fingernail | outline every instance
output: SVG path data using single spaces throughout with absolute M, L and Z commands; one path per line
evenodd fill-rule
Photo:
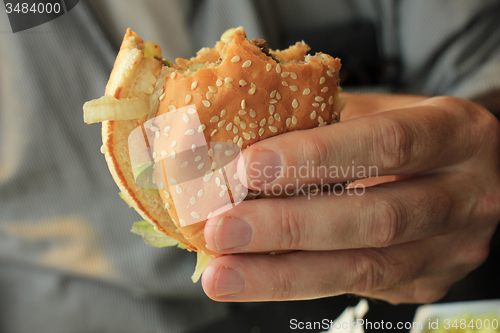
M 216 228 L 215 235 L 215 243 L 217 247 L 218 251 L 232 249 L 244 246 L 248 244 L 251 240 L 253 236 L 253 230 L 251 226 L 246 222 L 242 220 L 237 218 L 224 216 L 219 221 Z
M 274 151 L 260 150 L 252 150 L 247 154 L 246 172 L 248 180 L 252 186 L 261 186 L 272 182 L 281 174 L 282 168 L 281 158 Z
M 215 286 L 215 291 L 216 297 L 234 295 L 241 293 L 245 288 L 246 284 L 239 272 L 233 269 L 225 267 L 220 267 Z

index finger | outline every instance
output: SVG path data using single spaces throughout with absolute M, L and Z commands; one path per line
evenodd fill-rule
M 459 99 L 451 98 L 436 98 L 427 100 L 411 108 L 399 109 L 380 113 L 310 130 L 298 131 L 270 138 L 254 144 L 244 152 L 245 168 L 237 171 L 241 177 L 246 175 L 250 188 L 270 191 L 275 184 L 285 186 L 292 184 L 296 187 L 311 183 L 325 184 L 386 175 L 415 174 L 452 164 L 462 160 L 471 155 L 470 114 L 466 112 L 460 112 L 459 108 L 464 108 Z

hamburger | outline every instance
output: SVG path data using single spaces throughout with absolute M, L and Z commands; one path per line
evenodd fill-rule
M 84 122 L 89 123 L 102 122 L 102 151 L 123 199 L 141 215 L 144 221 L 134 223 L 132 231 L 141 235 L 148 244 L 155 246 L 178 246 L 198 253 L 198 262 L 192 281 L 196 281 L 210 259 L 221 255 L 206 248 L 203 230 L 206 221 L 214 212 L 196 208 L 201 202 L 210 203 L 211 207 L 228 209 L 243 200 L 271 196 L 243 190 L 244 180 L 237 179 L 237 158 L 241 150 L 261 140 L 292 131 L 309 129 L 338 122 L 344 101 L 338 97 L 340 60 L 322 53 L 308 56 L 309 46 L 302 41 L 284 50 L 270 50 L 263 39 L 247 40 L 244 28 L 240 27 L 225 32 L 213 48 L 203 48 L 191 59 L 176 59 L 175 63 L 162 58 L 161 49 L 158 45 L 142 39 L 128 28 L 105 90 L 105 96 L 84 104 Z M 210 186 L 200 189 L 203 181 L 190 185 L 192 179 L 203 179 Z

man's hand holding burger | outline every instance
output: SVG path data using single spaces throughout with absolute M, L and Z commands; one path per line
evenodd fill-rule
M 250 188 L 264 191 L 316 184 L 331 184 L 357 180 L 356 171 L 352 178 L 352 168 L 376 169 L 380 179 L 359 180 L 352 184 L 378 185 L 366 188 L 361 195 L 346 191 L 341 195 L 332 193 L 246 201 L 224 214 L 209 220 L 205 227 L 205 237 L 208 247 L 216 252 L 235 255 L 219 257 L 210 263 L 203 275 L 203 287 L 208 296 L 217 301 L 252 301 L 309 299 L 350 293 L 387 300 L 392 303 L 436 301 L 445 295 L 451 285 L 482 263 L 488 255 L 490 240 L 500 219 L 500 127 L 498 122 L 484 107 L 466 100 L 448 97 L 429 98 L 409 96 L 367 95 L 345 95 L 350 99 L 342 115 L 343 122 L 308 130 L 292 132 L 260 141 L 244 151 L 245 169 Z M 304 166 L 327 173 L 309 172 L 305 178 L 292 171 Z M 284 250 L 298 250 L 290 253 L 278 255 L 244 254 Z M 331 173 L 332 167 L 345 172 Z

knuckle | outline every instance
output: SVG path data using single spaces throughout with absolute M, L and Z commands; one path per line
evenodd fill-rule
M 291 276 L 288 271 L 278 270 L 273 277 L 274 280 L 272 284 L 273 285 L 272 289 L 271 298 L 273 300 L 290 300 L 295 298 L 297 294 L 297 290 L 294 282 Z
M 411 129 L 400 121 L 386 118 L 386 119 L 378 121 L 377 131 L 375 133 L 374 141 L 376 145 L 374 148 L 375 154 L 381 158 L 381 164 L 386 170 L 397 169 L 403 169 L 411 162 L 412 146 L 412 140 Z
M 370 234 L 366 236 L 369 241 L 368 246 L 378 248 L 387 247 L 397 242 L 400 230 L 400 223 L 402 220 L 404 210 L 400 202 L 394 199 L 385 199 L 377 202 L 373 205 L 374 209 L 374 220 L 372 224 L 372 228 L 368 228 Z
M 304 247 L 305 241 L 305 225 L 302 220 L 298 211 L 289 207 L 282 207 L 281 210 L 281 221 L 278 232 L 279 238 L 278 242 L 279 249 L 300 249 Z
M 323 138 L 317 135 L 312 136 L 307 136 L 302 142 L 301 148 L 302 154 L 308 160 L 312 163 L 313 162 L 317 165 L 329 165 L 329 160 L 330 156 L 333 152 L 330 143 Z
M 369 251 L 365 251 L 364 253 L 358 253 L 357 255 L 353 255 L 352 260 L 354 278 L 348 287 L 348 292 L 355 293 L 368 292 L 373 290 L 379 286 L 383 280 L 383 265 L 380 259 L 375 255 Z

